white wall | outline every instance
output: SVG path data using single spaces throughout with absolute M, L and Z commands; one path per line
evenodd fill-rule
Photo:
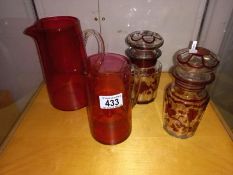
M 19 18 L 34 19 L 33 10 L 31 7 L 31 2 L 28 0 L 1 0 L 0 3 L 0 17 L 3 18 L 15 18 L 15 17 Z
M 173 64 L 172 59 L 173 54 L 179 49 L 188 47 L 189 41 L 195 39 L 197 35 L 204 7 L 206 0 L 138 0 L 99 0 L 99 14 L 98 11 L 98 0 L 71 0 L 67 1 L 61 0 L 35 0 L 38 11 L 40 17 L 63 15 L 70 15 L 78 17 L 81 21 L 82 28 L 92 28 L 100 31 L 99 25 L 97 24 L 101 23 L 101 31 L 105 41 L 106 49 L 107 52 L 115 52 L 123 54 L 127 46 L 124 42 L 126 35 L 136 30 L 148 29 L 157 32 L 163 36 L 165 41 L 162 47 L 162 56 L 160 57 L 163 67 L 163 71 L 167 71 Z M 97 47 L 93 44 L 89 44 L 90 47 Z M 99 20 L 95 21 L 95 17 L 99 17 Z M 105 20 L 101 20 L 104 16 Z M 96 48 L 90 50 L 95 50 Z

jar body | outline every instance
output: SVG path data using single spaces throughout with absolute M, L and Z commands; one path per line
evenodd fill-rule
M 161 73 L 162 67 L 161 63 L 158 60 L 156 64 L 156 65 L 150 67 L 144 68 L 139 68 L 140 72 L 140 83 L 139 92 L 137 100 L 138 105 L 139 104 L 146 104 L 151 102 L 156 98 L 157 92 L 158 87 Z
M 206 90 L 204 89 L 200 89 L 196 88 L 193 89 L 181 86 L 178 83 L 174 82 L 168 86 L 165 92 L 164 107 L 163 115 L 164 119 L 163 126 L 166 131 L 170 134 L 176 137 L 181 138 L 187 138 L 193 136 L 202 118 L 204 112 L 209 101 L 209 96 Z

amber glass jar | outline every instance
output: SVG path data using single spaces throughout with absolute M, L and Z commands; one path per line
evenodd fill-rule
M 193 136 L 200 122 L 202 117 L 210 98 L 208 93 L 206 89 L 206 85 L 210 84 L 214 79 L 214 75 L 213 71 L 217 66 L 219 62 L 215 54 L 206 49 L 202 48 L 197 48 L 197 53 L 190 53 L 188 49 L 184 49 L 177 52 L 175 56 L 176 61 L 176 65 L 173 69 L 172 74 L 175 79 L 165 90 L 164 106 L 163 117 L 164 121 L 163 126 L 166 131 L 170 134 L 176 137 L 181 138 L 187 138 Z
M 163 45 L 164 41 L 163 39 L 158 33 L 146 30 L 141 30 L 143 31 L 136 31 L 132 33 L 129 34 L 126 38 L 126 43 L 130 47 L 126 49 L 126 55 L 130 58 L 131 62 L 139 68 L 141 85 L 139 88 L 139 93 L 137 101 L 138 104 L 146 104 L 152 102 L 156 97 L 158 84 L 159 84 L 160 75 L 162 70 L 162 65 L 157 59 L 161 56 L 162 52 L 159 48 Z
M 180 138 L 184 138 L 191 137 L 195 132 L 200 122 L 207 105 L 209 101 L 209 96 L 203 84 L 189 84 L 188 82 L 184 82 L 176 78 L 175 82 L 171 83 L 167 88 L 165 93 L 164 106 L 164 128 L 168 133 L 172 135 Z

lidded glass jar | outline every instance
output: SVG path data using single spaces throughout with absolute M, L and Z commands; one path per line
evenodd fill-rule
M 137 65 L 140 71 L 140 75 L 141 85 L 139 89 L 139 93 L 137 101 L 137 103 L 142 104 L 148 103 L 154 100 L 156 96 L 157 92 L 157 89 L 159 81 L 162 68 L 161 62 L 157 61 L 157 59 L 161 56 L 162 52 L 159 48 L 163 45 L 164 41 L 163 39 L 158 33 L 146 30 L 142 30 L 144 31 L 136 31 L 128 35 L 125 40 L 129 48 L 126 49 L 126 54 L 130 59 L 133 64 Z
M 217 66 L 219 62 L 216 55 L 212 52 L 199 46 L 195 52 L 189 50 L 188 48 L 180 50 L 175 54 L 175 59 L 176 63 L 172 71 L 175 81 L 170 84 L 167 88 L 165 92 L 164 106 L 163 117 L 164 121 L 163 126 L 166 131 L 170 134 L 176 137 L 181 138 L 187 138 L 193 136 L 200 122 L 207 105 L 209 101 L 209 95 L 205 87 L 212 82 L 215 78 L 214 71 Z

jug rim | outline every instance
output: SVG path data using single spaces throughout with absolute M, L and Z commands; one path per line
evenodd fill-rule
M 88 68 L 90 68 L 94 65 L 91 63 L 91 59 L 95 58 L 99 56 L 104 56 L 102 57 L 109 56 L 117 57 L 121 59 L 123 60 L 121 61 L 125 61 L 121 68 L 117 71 L 112 71 L 114 72 L 109 71 L 105 72 L 97 72 L 100 73 L 103 75 L 121 74 L 122 74 L 122 68 L 126 66 L 126 65 L 130 67 L 132 67 L 132 65 L 134 66 L 131 62 L 129 58 L 127 56 L 116 53 L 108 52 L 106 52 L 102 54 L 93 54 L 89 56 L 87 56 L 87 58 L 89 61 L 90 67 Z M 108 59 L 107 57 L 106 59 Z
M 61 31 L 66 30 L 71 28 L 77 24 L 77 22 L 80 27 L 80 20 L 77 18 L 73 16 L 54 16 L 50 17 L 46 17 L 39 19 L 35 24 L 35 28 L 36 26 L 38 30 L 43 31 Z

